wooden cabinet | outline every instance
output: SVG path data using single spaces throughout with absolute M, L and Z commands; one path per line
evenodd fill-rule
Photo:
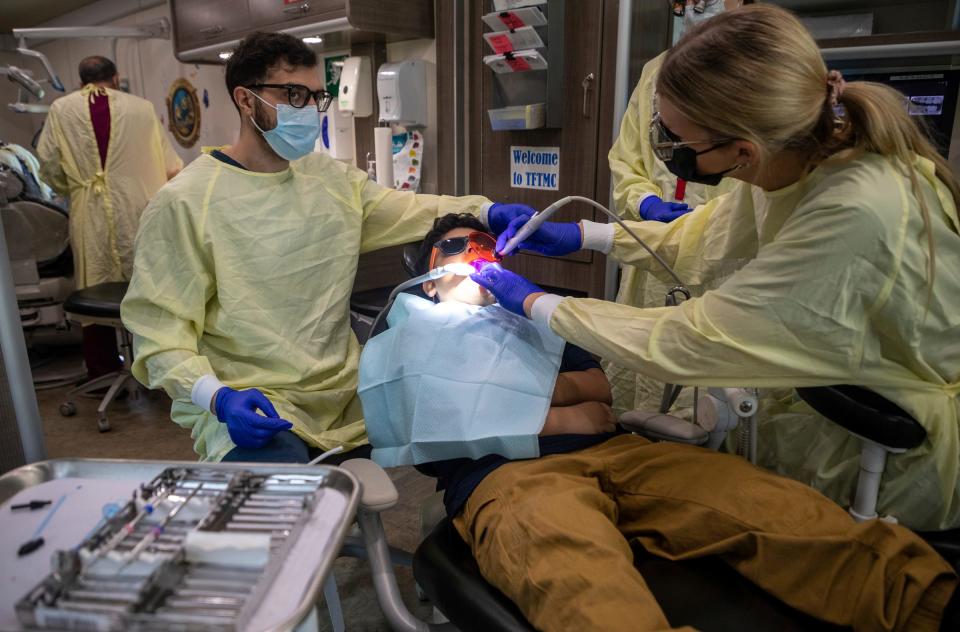
M 606 155 L 612 142 L 611 118 L 605 108 L 611 107 L 615 71 L 613 66 L 616 38 L 617 3 L 613 1 L 580 2 L 574 1 L 550 3 L 548 19 L 560 19 L 555 11 L 563 10 L 563 33 L 562 114 L 560 127 L 514 131 L 493 131 L 486 111 L 499 104 L 495 92 L 498 88 L 492 71 L 479 60 L 491 52 L 482 36 L 488 29 L 481 20 L 482 15 L 492 10 L 492 2 L 476 0 L 470 3 L 471 17 L 467 44 L 475 52 L 470 70 L 472 98 L 470 102 L 471 154 L 470 192 L 482 194 L 495 201 L 522 203 L 540 209 L 565 196 L 576 195 L 598 200 L 606 206 L 609 196 L 609 172 Z M 605 258 L 597 253 L 585 251 L 560 259 L 525 254 L 509 258 L 506 265 L 536 283 L 597 297 L 604 295 Z M 513 147 L 559 148 L 559 190 L 542 190 L 513 187 L 511 181 L 511 152 Z M 558 221 L 574 221 L 582 218 L 606 221 L 592 206 L 572 202 L 553 217 Z
M 433 0 L 170 0 L 171 17 L 175 35 L 175 54 L 180 61 L 191 63 L 222 63 L 219 53 L 233 48 L 242 37 L 255 31 L 290 32 L 298 36 L 321 35 L 335 48 L 342 48 L 352 43 L 378 40 L 393 41 L 405 39 L 433 37 Z
M 341 0 L 298 0 L 294 1 L 286 0 L 248 0 L 251 23 L 264 27 L 311 18 L 318 19 L 333 19 L 345 16 L 345 2 Z
M 243 0 L 190 0 L 171 3 L 172 19 L 176 27 L 176 43 L 178 50 L 203 46 L 234 37 L 249 27 L 250 19 L 247 3 Z

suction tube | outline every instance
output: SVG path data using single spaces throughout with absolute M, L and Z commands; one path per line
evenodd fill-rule
M 515 236 L 506 243 L 503 250 L 499 254 L 505 256 L 517 248 L 519 244 L 529 237 L 560 208 L 572 202 L 580 202 L 588 204 L 603 212 L 617 223 L 663 267 L 670 275 L 678 287 L 671 291 L 681 290 L 688 298 L 690 295 L 679 277 L 669 265 L 627 226 L 618 216 L 596 201 L 582 196 L 567 196 L 556 201 L 540 212 L 534 214 L 527 223 L 522 226 Z
M 405 281 L 393 289 L 384 308 L 380 312 L 375 319 L 371 328 L 371 336 L 376 332 L 378 324 L 391 307 L 397 295 L 401 292 L 414 286 L 428 281 L 437 279 L 448 274 L 453 274 L 461 276 L 468 276 L 478 271 L 474 266 L 466 263 L 453 263 L 435 268 L 424 274 Z

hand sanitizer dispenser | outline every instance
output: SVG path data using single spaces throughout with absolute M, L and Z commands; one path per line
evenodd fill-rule
M 377 91 L 379 102 L 379 116 L 381 121 L 401 123 L 410 126 L 424 126 L 427 122 L 427 107 L 426 62 L 419 60 L 413 60 L 382 64 L 377 72 Z
M 330 105 L 327 111 L 321 114 L 321 134 L 316 143 L 315 151 L 325 151 L 337 160 L 352 160 L 354 155 L 354 127 L 353 118 L 348 114 L 340 112 L 337 100 Z
M 370 116 L 373 112 L 370 61 L 368 57 L 358 57 L 354 56 L 344 59 L 340 79 L 338 101 L 340 111 L 350 113 L 355 117 L 363 117 Z

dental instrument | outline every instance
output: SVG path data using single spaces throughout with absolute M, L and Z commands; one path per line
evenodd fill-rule
M 408 280 L 395 287 L 389 296 L 386 304 L 377 316 L 370 329 L 371 335 L 375 335 L 379 322 L 389 310 L 398 294 L 403 291 L 418 284 L 437 279 L 448 274 L 453 274 L 461 276 L 469 276 L 477 272 L 477 268 L 472 265 L 465 263 L 453 263 L 435 268 L 424 274 Z
M 53 516 L 59 509 L 69 494 L 63 494 L 51 508 L 44 517 L 34 532 L 30 539 L 19 547 L 17 552 L 18 558 L 29 554 L 41 547 L 46 542 L 41 535 Z
M 617 223 L 663 267 L 673 279 L 677 286 L 668 292 L 668 297 L 679 291 L 689 300 L 690 294 L 679 277 L 667 263 L 628 227 L 619 217 L 604 206 L 593 200 L 582 196 L 568 196 L 555 201 L 542 211 L 534 213 L 531 217 L 505 245 L 503 249 L 499 254 L 504 257 L 512 252 L 524 241 L 536 232 L 542 224 L 548 220 L 557 210 L 574 201 L 588 204 L 603 212 Z
M 324 452 L 309 462 L 308 461 L 308 465 L 315 465 L 326 459 L 328 457 L 343 451 L 343 446 L 341 445 L 333 448 Z
M 297 616 L 291 608 L 312 608 L 315 589 L 304 587 L 341 548 L 338 540 L 327 541 L 336 511 L 354 512 L 341 481 L 360 487 L 330 467 L 323 471 L 287 468 L 278 473 L 263 467 L 256 471 L 241 468 L 217 469 L 200 466 L 167 468 L 139 488 L 124 504 L 110 503 L 103 508 L 101 521 L 78 543 L 53 553 L 50 572 L 40 580 L 31 577 L 13 608 L 22 627 L 33 629 L 202 629 L 207 630 L 286 629 Z M 94 550 L 118 533 L 126 536 L 114 553 L 93 564 L 79 552 Z M 157 505 L 151 515 L 141 520 L 130 533 L 126 527 L 132 517 L 139 514 L 146 496 Z M 52 521 L 43 533 L 79 529 L 91 516 L 89 510 L 83 518 L 64 525 Z M 250 500 L 256 497 L 281 503 L 260 509 Z M 345 532 L 351 513 L 344 513 L 336 528 Z
M 665 306 L 677 306 L 683 301 L 691 298 L 691 293 L 684 285 L 682 281 L 672 268 L 616 215 L 604 206 L 593 200 L 582 196 L 567 196 L 556 201 L 543 210 L 534 214 L 505 245 L 499 255 L 506 256 L 512 252 L 525 240 L 535 233 L 540 226 L 545 222 L 558 210 L 570 202 L 578 201 L 591 205 L 604 213 L 623 228 L 625 232 L 649 253 L 673 279 L 676 285 L 666 293 Z M 679 395 L 681 387 L 667 383 L 661 399 L 660 413 L 665 413 L 670 409 Z
M 168 514 L 156 525 L 130 550 L 124 555 L 122 568 L 138 558 L 141 552 L 156 541 L 166 528 L 191 500 L 204 485 L 203 481 L 199 483 L 186 497 L 181 500 L 179 504 L 169 510 Z M 172 499 L 175 494 L 169 494 L 167 499 Z
M 498 254 L 505 257 L 510 254 L 518 247 L 521 242 L 525 240 L 537 231 L 542 224 L 548 219 L 561 207 L 568 201 L 572 201 L 571 197 L 565 197 L 553 203 L 543 210 L 533 214 L 529 219 L 505 245 L 503 249 Z

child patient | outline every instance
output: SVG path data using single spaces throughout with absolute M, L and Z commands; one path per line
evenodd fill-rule
M 756 467 L 738 457 L 683 444 L 657 443 L 617 430 L 611 411 L 609 384 L 595 359 L 569 342 L 565 348 L 547 421 L 539 437 L 540 458 L 511 461 L 499 455 L 434 462 L 417 467 L 436 478 L 453 525 L 471 549 L 485 579 L 514 601 L 533 626 L 541 630 L 663 630 L 671 627 L 634 564 L 630 543 L 635 542 L 654 555 L 673 560 L 715 555 L 778 599 L 815 617 L 859 630 L 925 630 L 952 629 L 957 621 L 956 577 L 951 567 L 919 537 L 903 527 L 876 520 L 858 524 L 842 508 L 809 487 Z M 493 258 L 492 238 L 477 219 L 467 215 L 448 215 L 437 220 L 420 248 L 420 272 L 450 263 Z M 423 284 L 423 291 L 434 300 L 490 305 L 495 298 L 467 277 L 450 275 Z
M 610 404 L 612 400 L 609 384 L 598 362 L 583 349 L 567 343 L 564 349 L 550 408 L 539 439 L 541 456 L 565 453 L 599 444 L 614 436 L 616 427 Z M 418 259 L 420 273 L 451 263 L 470 263 L 479 258 L 492 259 L 496 240 L 476 217 L 466 214 L 451 214 L 437 220 L 422 243 Z M 449 516 L 457 515 L 473 491 L 486 476 L 510 460 L 494 453 L 480 459 L 454 459 L 417 466 L 419 470 L 438 479 L 438 490 L 444 490 L 444 502 Z M 473 305 L 492 305 L 495 301 L 493 295 L 466 276 L 449 274 L 434 281 L 424 282 L 422 289 L 427 296 L 438 302 L 457 301 Z

